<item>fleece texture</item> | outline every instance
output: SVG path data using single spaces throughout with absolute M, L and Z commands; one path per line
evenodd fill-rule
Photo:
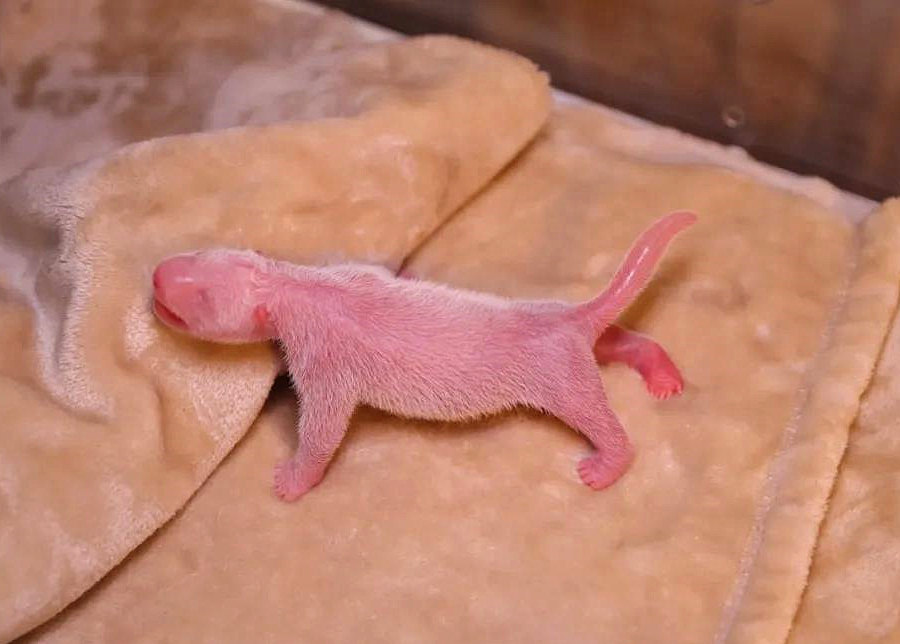
M 865 218 L 844 216 L 845 198 L 828 186 L 750 170 L 687 162 L 673 136 L 624 125 L 593 105 L 550 104 L 546 77 L 518 56 L 454 38 L 378 39 L 349 19 L 298 5 L 260 1 L 12 0 L 0 4 L 0 409 L 0 639 L 33 642 L 673 642 L 886 642 L 898 638 L 898 501 L 895 383 L 900 342 L 891 327 L 900 283 L 900 204 L 888 200 Z M 611 405 L 629 431 L 637 456 L 626 477 L 600 493 L 581 485 L 573 467 L 589 448 L 554 418 L 521 410 L 463 424 L 416 422 L 361 408 L 324 482 L 294 505 L 272 495 L 270 468 L 295 447 L 296 404 L 285 382 L 275 381 L 277 355 L 267 346 L 223 347 L 183 338 L 159 325 L 150 311 L 150 271 L 163 256 L 196 248 L 236 244 L 298 263 L 369 261 L 412 275 L 509 297 L 584 300 L 600 290 L 637 234 L 661 215 L 683 208 L 701 216 L 664 258 L 651 285 L 619 322 L 661 341 L 686 377 L 682 396 L 662 402 L 647 396 L 639 377 L 620 364 L 602 368 Z
M 68 165 L 42 166 L 19 173 L 0 186 L 0 343 L 0 397 L 2 401 L 0 539 L 0 640 L 15 636 L 47 619 L 92 585 L 179 509 L 253 422 L 268 394 L 277 369 L 277 354 L 266 344 L 235 348 L 192 342 L 162 329 L 149 309 L 148 286 L 153 265 L 172 252 L 210 246 L 243 246 L 309 263 L 347 258 L 393 267 L 451 212 L 496 174 L 535 133 L 546 117 L 549 101 L 547 78 L 523 58 L 451 38 L 435 37 L 329 50 L 327 22 L 322 37 L 325 53 L 284 61 L 277 77 L 248 62 L 219 80 L 219 91 L 196 97 L 203 131 L 136 142 Z M 242 47 L 227 41 L 256 23 L 274 24 L 271 6 L 251 3 L 207 3 L 207 13 L 181 9 L 182 3 L 72 3 L 77 23 L 94 26 L 93 47 L 80 43 L 55 20 L 56 2 L 3 3 L 4 73 L 14 111 L 5 154 L 12 156 L 27 143 L 30 111 L 65 123 L 71 117 L 42 104 L 59 72 L 78 53 L 91 79 L 70 82 L 101 85 L 110 68 L 136 66 L 142 53 L 152 66 L 158 48 L 181 47 L 180 62 L 209 55 L 207 37 L 236 57 Z M 122 12 L 143 24 L 178 23 L 175 33 L 152 33 L 152 43 L 112 38 L 122 59 L 104 52 L 105 13 L 115 13 L 107 24 L 118 25 Z M 60 29 L 63 43 L 36 56 L 20 25 L 43 11 L 45 29 Z M 313 14 L 281 12 L 278 32 L 283 48 L 324 20 Z M 144 96 L 117 96 L 112 89 L 73 109 L 79 113 L 151 100 Z M 177 110 L 189 81 L 176 77 L 168 83 L 147 73 L 148 83 Z M 3 167 L 45 162 L 46 149 L 6 160 Z M 245 93 L 261 72 L 265 99 L 248 107 Z M 144 137 L 140 127 L 121 139 Z M 301 50 L 321 48 L 313 41 Z M 106 126 L 115 133 L 115 117 Z

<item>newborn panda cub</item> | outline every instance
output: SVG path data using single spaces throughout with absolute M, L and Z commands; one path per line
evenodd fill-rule
M 514 300 L 395 276 L 385 269 L 362 265 L 311 267 L 276 261 L 251 251 L 216 249 L 172 256 L 159 264 L 153 274 L 155 315 L 171 328 L 204 340 L 223 343 L 279 342 L 300 403 L 297 452 L 275 468 L 275 493 L 285 501 L 296 500 L 320 482 L 347 429 L 354 408 L 362 403 L 402 416 L 447 421 L 472 419 L 522 405 L 548 412 L 584 435 L 596 449 L 577 465 L 581 480 L 595 490 L 609 486 L 625 472 L 633 458 L 632 446 L 606 398 L 597 362 L 624 362 L 639 371 L 652 395 L 663 399 L 682 391 L 682 377 L 663 349 L 654 341 L 611 324 L 646 285 L 658 260 L 673 237 L 697 219 L 691 212 L 676 212 L 659 219 L 637 239 L 604 292 L 584 303 Z

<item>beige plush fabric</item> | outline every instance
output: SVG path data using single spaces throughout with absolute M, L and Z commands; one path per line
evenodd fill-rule
M 0 186 L 0 346 L 0 400 L 4 401 L 0 447 L 0 639 L 5 640 L 43 622 L 92 585 L 180 508 L 252 423 L 267 396 L 277 368 L 277 356 L 269 346 L 223 347 L 200 344 L 162 330 L 148 308 L 149 271 L 165 255 L 195 247 L 236 244 L 300 262 L 356 258 L 395 267 L 414 246 L 507 163 L 545 121 L 550 96 L 545 77 L 522 58 L 450 38 L 426 38 L 304 56 L 272 73 L 263 62 L 234 67 L 221 86 L 205 105 L 191 105 L 206 132 L 150 140 L 121 148 L 81 164 L 32 170 Z M 103 58 L 103 11 L 121 11 L 118 0 L 79 3 L 79 20 L 95 26 L 93 48 L 71 40 L 36 57 L 19 26 L 37 12 L 50 25 L 55 2 L 4 4 L 4 75 L 13 106 L 37 112 L 78 136 L 79 118 L 40 107 L 44 76 L 28 81 L 28 70 L 39 64 L 48 79 L 71 63 L 72 48 L 98 77 L 122 61 Z M 173 38 L 181 65 L 209 54 L 203 35 L 216 26 L 216 7 L 178 17 L 180 3 L 143 3 L 145 18 L 178 19 L 179 30 Z M 229 47 L 228 35 L 271 18 L 271 7 L 232 2 L 227 9 L 229 30 L 216 34 L 216 47 Z M 21 164 L 30 115 L 13 112 L 6 168 Z M 315 29 L 319 18 L 286 13 L 297 29 L 281 29 L 281 47 Z M 186 96 L 158 78 L 159 96 L 176 100 L 148 111 L 177 111 Z M 125 136 L 83 133 L 101 149 L 105 141 L 143 138 L 139 127 Z M 47 146 L 24 161 L 30 165 L 56 155 Z M 270 475 L 264 470 L 257 479 L 264 488 Z
M 97 158 L 89 163 L 23 174 L 0 186 L 0 359 L 0 610 L 0 641 L 48 620 L 22 642 L 747 642 L 890 641 L 894 576 L 879 577 L 900 550 L 891 494 L 894 339 L 885 352 L 857 423 L 850 429 L 896 308 L 900 278 L 900 204 L 890 201 L 859 225 L 814 200 L 769 186 L 745 173 L 682 163 L 678 155 L 656 155 L 606 114 L 590 107 L 557 107 L 549 118 L 546 79 L 517 57 L 453 38 L 412 39 L 359 48 L 362 37 L 344 19 L 251 0 L 201 3 L 84 0 L 71 4 L 69 26 L 52 35 L 54 2 L 0 3 L 1 77 L 0 116 L 15 124 L 0 151 L 3 172 Z M 211 244 L 249 245 L 297 262 L 361 258 L 448 283 L 518 297 L 586 298 L 601 287 L 636 234 L 659 215 L 681 207 L 698 211 L 702 220 L 677 240 L 650 287 L 623 322 L 662 341 L 687 377 L 684 396 L 660 403 L 647 396 L 636 374 L 619 366 L 603 367 L 611 399 L 638 449 L 634 467 L 616 486 L 597 494 L 580 485 L 573 469 L 586 443 L 557 421 L 525 410 L 466 425 L 425 423 L 362 409 L 323 484 L 296 504 L 281 504 L 271 493 L 271 467 L 291 449 L 296 403 L 281 382 L 260 411 L 275 373 L 274 353 L 263 347 L 217 348 L 168 334 L 147 312 L 148 271 L 166 253 Z M 90 60 L 78 83 L 110 88 L 107 101 L 58 115 L 52 106 L 80 104 L 66 66 Z M 61 144 L 27 137 L 34 119 L 50 122 Z M 145 89 L 130 94 L 119 86 L 124 75 Z M 536 139 L 497 177 L 497 173 L 544 125 Z M 867 604 L 854 591 L 878 595 Z
M 872 382 L 863 400 L 859 416 L 851 429 L 851 440 L 846 452 L 814 557 L 808 585 L 789 644 L 856 644 L 891 643 L 900 641 L 900 492 L 900 385 L 900 329 L 896 319 Z
M 634 436 L 640 456 L 634 470 L 606 500 L 571 504 L 567 509 L 587 526 L 571 568 L 558 571 L 536 562 L 531 574 L 551 584 L 552 613 L 571 618 L 551 625 L 569 641 L 783 642 L 805 580 L 808 558 L 847 433 L 897 299 L 899 204 L 891 202 L 858 230 L 804 200 L 790 197 L 724 171 L 637 163 L 605 148 L 607 126 L 588 109 L 558 113 L 537 146 L 415 258 L 412 268 L 455 284 L 576 299 L 594 291 L 613 268 L 617 254 L 654 213 L 666 208 L 691 207 L 705 216 L 670 256 L 650 291 L 625 321 L 660 338 L 684 368 L 689 385 L 678 403 L 649 402 L 633 374 L 613 369 L 607 379 L 613 401 Z M 596 572 L 597 578 L 572 581 L 577 567 Z M 461 262 L 464 247 L 483 250 Z M 542 551 L 561 546 L 545 536 Z M 544 509 L 527 519 L 527 526 L 539 521 Z M 536 606 L 543 592 L 535 587 L 531 600 Z

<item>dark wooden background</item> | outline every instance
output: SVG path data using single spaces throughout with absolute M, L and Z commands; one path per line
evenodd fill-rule
M 822 176 L 844 188 L 877 199 L 900 192 L 900 0 L 325 0 L 319 2 L 408 34 L 443 32 L 463 35 L 518 51 L 550 71 L 555 86 L 622 110 L 711 139 L 741 145 L 758 159 L 802 173 Z

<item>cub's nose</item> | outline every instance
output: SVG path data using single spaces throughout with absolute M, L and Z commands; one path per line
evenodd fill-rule
M 179 288 L 194 283 L 194 274 L 197 268 L 197 263 L 195 259 L 189 256 L 175 256 L 164 260 L 158 264 L 153 273 L 152 280 L 154 288 L 158 291 L 165 289 Z

